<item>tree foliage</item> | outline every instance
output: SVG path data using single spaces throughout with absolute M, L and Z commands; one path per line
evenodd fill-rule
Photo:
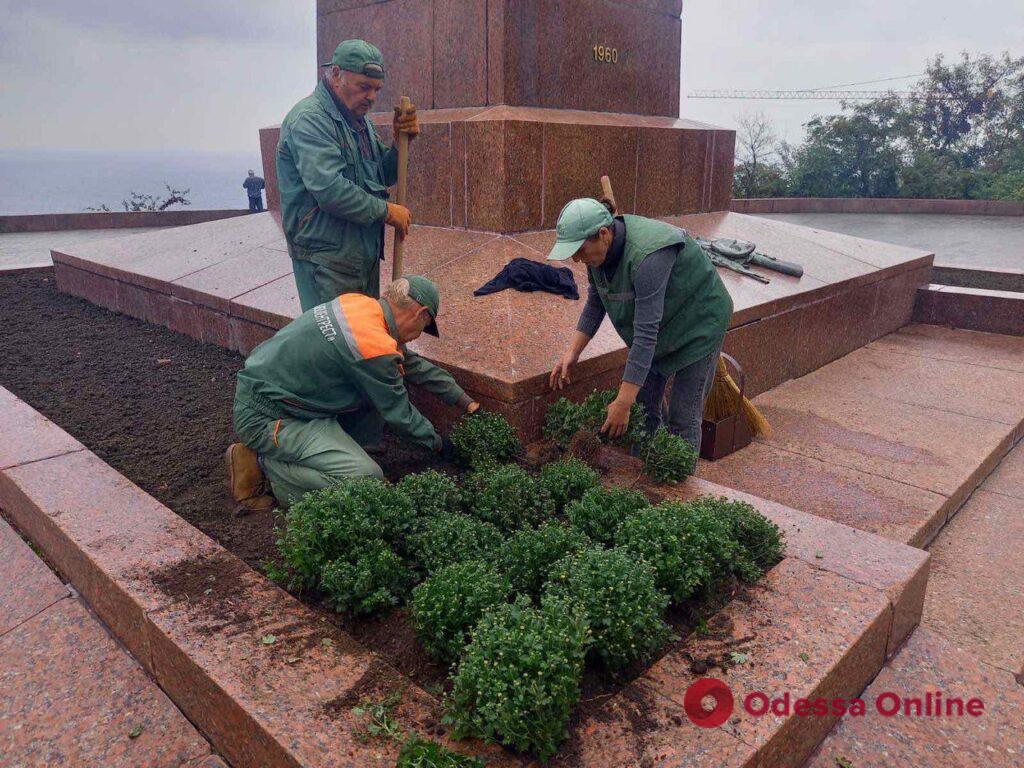
M 796 146 L 775 142 L 773 129 L 762 113 L 739 118 L 735 189 L 745 196 L 846 197 L 881 197 L 1024 200 L 1024 57 L 982 55 L 972 56 L 966 52 L 953 62 L 940 55 L 927 63 L 925 75 L 907 97 L 891 93 L 869 102 L 843 103 L 841 113 L 817 116 L 805 124 L 806 138 Z

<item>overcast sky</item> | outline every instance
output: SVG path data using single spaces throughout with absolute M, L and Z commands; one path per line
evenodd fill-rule
M 258 127 L 278 123 L 290 106 L 310 89 L 310 76 L 315 60 L 315 0 L 0 0 L 0 148 L 174 149 L 224 151 L 255 151 Z M 926 59 L 939 52 L 954 56 L 960 51 L 1024 54 L 1024 0 L 858 0 L 854 3 L 831 0 L 685 0 L 682 61 L 683 93 L 696 88 L 812 88 L 921 73 Z M 758 109 L 766 111 L 786 138 L 799 138 L 801 125 L 815 113 L 837 110 L 836 102 L 748 102 L 683 99 L 682 115 L 733 128 L 736 115 Z

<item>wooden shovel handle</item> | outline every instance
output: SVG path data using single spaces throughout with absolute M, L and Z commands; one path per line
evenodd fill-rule
M 398 170 L 396 194 L 396 201 L 399 205 L 406 206 L 409 147 L 409 137 L 407 133 L 402 132 L 397 136 L 398 158 Z M 404 240 L 396 231 L 394 242 L 392 277 L 393 280 L 401 278 L 403 270 L 403 262 Z M 401 98 L 400 108 L 403 113 L 412 106 L 411 100 L 406 95 Z
M 612 207 L 612 214 L 617 215 L 618 211 L 610 178 L 606 175 L 603 175 L 600 180 L 602 191 L 602 196 L 610 202 Z

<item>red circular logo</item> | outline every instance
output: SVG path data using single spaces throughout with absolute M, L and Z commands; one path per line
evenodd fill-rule
M 734 707 L 734 699 L 730 689 L 723 681 L 713 678 L 701 678 L 689 686 L 684 695 L 684 710 L 691 721 L 699 727 L 714 728 L 723 724 L 732 714 Z M 711 697 L 715 703 L 712 709 L 706 710 L 704 704 L 705 697 Z

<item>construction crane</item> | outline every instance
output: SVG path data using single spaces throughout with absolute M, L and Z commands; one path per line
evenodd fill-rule
M 915 93 L 903 91 L 862 90 L 769 90 L 765 89 L 751 90 L 710 89 L 690 91 L 687 98 L 700 99 L 753 99 L 776 100 L 872 100 L 885 97 L 895 97 L 903 99 L 918 98 Z
M 873 80 L 831 85 L 822 88 L 781 90 L 775 89 L 753 89 L 743 90 L 721 89 L 704 89 L 691 91 L 687 98 L 702 99 L 754 99 L 777 100 L 873 100 L 885 97 L 894 97 L 904 99 L 919 98 L 917 94 L 909 91 L 857 90 L 844 90 L 852 87 L 919 78 L 925 74 L 919 73 L 914 75 L 891 77 Z

